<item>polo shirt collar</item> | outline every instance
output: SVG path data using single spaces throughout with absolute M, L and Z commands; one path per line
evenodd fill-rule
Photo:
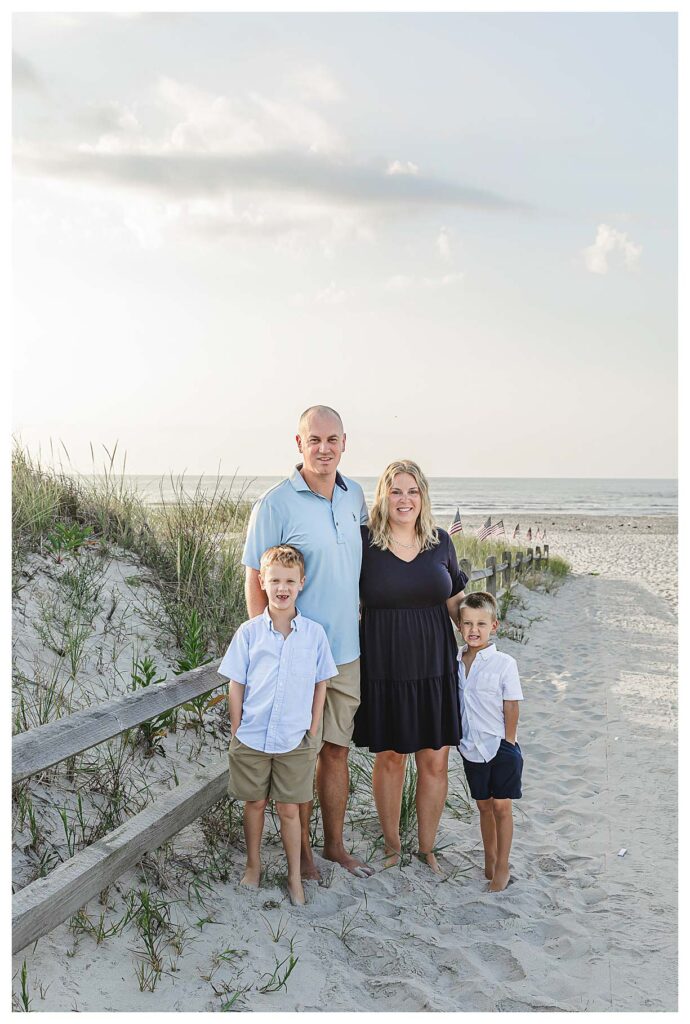
M 275 633 L 279 632 L 274 627 L 267 605 L 262 615 L 264 621 L 268 629 Z M 300 627 L 298 621 L 301 617 L 301 613 L 296 608 L 296 615 L 291 621 L 291 630 L 298 631 Z
M 299 471 L 303 468 L 303 462 L 295 466 L 289 477 L 291 483 L 295 490 L 300 491 L 309 491 L 311 490 Z M 348 490 L 347 484 L 337 469 L 335 480 L 336 485 L 344 491 Z
M 491 642 L 488 647 L 480 651 L 478 651 L 476 657 L 480 657 L 482 661 L 490 660 L 497 651 L 496 647 L 494 642 Z M 464 644 L 460 652 L 461 655 L 467 651 L 468 645 Z

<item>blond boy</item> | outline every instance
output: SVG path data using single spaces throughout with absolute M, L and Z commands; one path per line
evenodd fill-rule
M 229 701 L 232 735 L 229 752 L 230 778 L 228 790 L 231 796 L 244 801 L 244 829 L 247 851 L 246 869 L 240 884 L 256 888 L 260 885 L 261 867 L 260 850 L 267 799 L 275 800 L 288 867 L 288 891 L 292 904 L 304 904 L 305 900 L 300 874 L 300 832 L 299 805 L 312 799 L 317 751 L 317 735 L 325 701 L 327 680 L 338 674 L 323 626 L 301 615 L 294 604 L 305 582 L 303 555 L 291 545 L 278 545 L 265 550 L 260 561 L 259 582 L 269 601 L 263 613 L 243 623 L 237 631 L 219 667 L 219 673 L 230 679 Z
M 478 806 L 485 861 L 485 875 L 490 882 L 489 891 L 496 892 L 505 889 L 510 879 L 509 858 L 513 833 L 512 800 L 522 797 L 521 784 L 523 758 L 517 739 L 519 703 L 523 698 L 516 660 L 497 650 L 490 637 L 498 627 L 497 605 L 493 596 L 484 592 L 474 592 L 465 597 L 459 607 L 460 632 L 465 645 L 459 652 L 459 684 L 462 736 L 459 746 L 470 791 Z

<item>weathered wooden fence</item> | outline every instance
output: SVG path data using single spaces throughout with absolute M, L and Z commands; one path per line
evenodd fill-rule
M 13 953 L 18 951 L 61 924 L 149 852 L 157 848 L 204 813 L 225 795 L 228 778 L 227 759 L 223 758 L 190 769 L 192 779 L 162 796 L 121 826 L 14 894 L 12 907 Z M 219 661 L 181 675 L 173 681 L 144 689 L 14 736 L 12 746 L 12 783 L 18 783 L 125 731 L 226 684 L 217 676 Z M 486 581 L 486 590 L 496 596 L 529 569 L 537 569 L 548 563 L 548 544 L 543 551 L 538 547 L 517 554 L 513 563 L 511 552 L 504 550 L 500 564 L 491 556 L 483 569 L 475 569 L 465 560 L 460 561 L 471 582 Z

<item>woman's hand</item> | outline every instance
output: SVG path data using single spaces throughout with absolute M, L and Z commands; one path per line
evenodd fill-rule
M 459 606 L 465 595 L 464 590 L 445 601 L 449 615 L 456 629 L 460 630 L 459 611 Z

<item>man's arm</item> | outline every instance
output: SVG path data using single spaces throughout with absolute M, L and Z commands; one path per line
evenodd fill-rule
M 519 700 L 504 700 L 503 705 L 505 728 L 505 738 L 510 744 L 515 744 L 519 713 Z
M 261 614 L 267 606 L 268 603 L 266 593 L 261 587 L 259 580 L 259 571 L 249 566 L 245 566 L 245 595 L 248 617 L 253 618 Z

